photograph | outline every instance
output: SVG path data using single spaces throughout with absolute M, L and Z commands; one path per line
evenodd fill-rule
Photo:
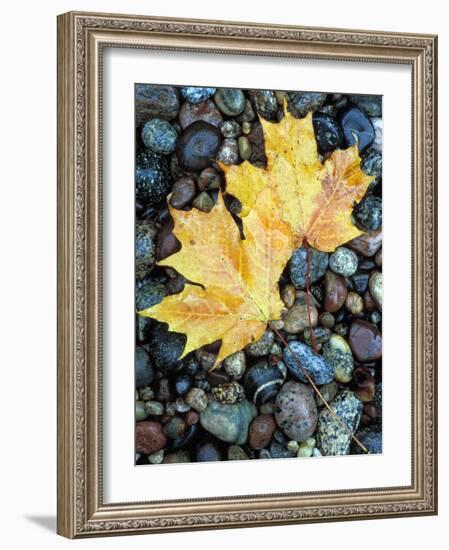
M 382 453 L 382 160 L 383 96 L 331 91 L 269 90 L 188 86 L 135 83 L 135 167 L 135 462 L 137 466 L 180 463 L 272 459 L 299 459 Z

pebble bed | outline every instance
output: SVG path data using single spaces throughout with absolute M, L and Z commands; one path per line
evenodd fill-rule
M 261 168 L 267 165 L 259 116 L 276 123 L 282 118 L 284 100 L 293 116 L 301 118 L 311 111 L 319 154 L 324 161 L 334 150 L 358 143 L 364 171 L 375 178 L 363 200 L 353 210 L 353 222 L 366 233 L 329 254 L 310 248 L 310 328 L 306 300 L 306 250 L 302 247 L 294 251 L 278 285 L 285 308 L 282 319 L 272 322 L 261 339 L 225 359 L 217 368 L 211 371 L 220 343 L 211 343 L 180 360 L 186 339 L 185 335 L 169 332 L 166 324 L 136 315 L 135 379 L 136 383 L 136 464 L 150 464 L 305 457 L 356 454 L 364 452 L 326 407 L 298 365 L 298 359 L 332 408 L 370 453 L 382 453 L 382 107 L 381 96 L 189 87 L 138 84 L 135 89 L 136 123 L 136 310 L 142 310 L 162 301 L 165 296 L 181 292 L 186 282 L 182 275 L 169 268 L 159 267 L 156 262 L 176 252 L 181 246 L 172 233 L 173 225 L 167 206 L 167 195 L 173 208 L 211 211 L 219 190 L 226 190 L 226 181 L 215 161 L 233 165 L 247 161 Z M 228 194 L 225 202 L 237 220 L 241 205 Z M 289 344 L 287 348 L 274 332 L 278 331 Z

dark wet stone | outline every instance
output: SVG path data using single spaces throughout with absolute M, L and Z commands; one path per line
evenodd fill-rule
M 308 380 L 302 369 L 304 369 L 314 382 L 315 384 L 320 385 L 330 383 L 334 378 L 334 372 L 332 366 L 320 355 L 314 352 L 312 348 L 305 344 L 297 341 L 289 342 L 289 348 L 284 348 L 283 359 L 289 372 L 294 379 L 301 382 L 308 383 Z
M 382 117 L 382 96 L 378 95 L 360 94 L 353 94 L 349 96 L 349 100 L 354 104 L 361 108 L 365 113 L 371 117 Z
M 306 289 L 307 253 L 304 245 L 300 248 L 295 250 L 293 253 L 289 263 L 289 271 L 291 280 L 294 286 L 299 289 Z M 309 282 L 312 284 L 322 278 L 324 275 L 328 266 L 329 258 L 328 254 L 309 247 L 310 261 L 310 267 Z
M 169 202 L 172 207 L 177 209 L 181 209 L 190 203 L 193 199 L 195 195 L 196 191 L 195 182 L 193 178 L 187 176 L 182 178 L 175 182 L 172 189 L 172 193 L 170 197 Z
M 382 245 L 382 233 L 381 229 L 377 230 L 378 231 L 367 232 L 356 238 L 348 242 L 346 246 L 354 250 L 364 256 L 369 258 L 375 255 L 378 251 Z
M 313 116 L 313 123 L 318 150 L 320 154 L 326 154 L 344 146 L 344 139 L 342 131 L 336 119 L 328 115 L 320 113 L 315 113 Z
M 203 462 L 220 461 L 223 459 L 222 452 L 219 446 L 216 442 L 212 441 L 206 441 L 199 444 L 196 450 L 195 458 L 197 462 Z
M 247 396 L 257 405 L 261 405 L 275 398 L 281 387 L 285 379 L 284 365 L 279 363 L 271 364 L 265 360 L 261 360 L 246 370 L 243 380 L 243 385 Z
M 353 146 L 358 140 L 358 147 L 360 151 L 364 150 L 374 142 L 375 132 L 373 125 L 369 119 L 363 111 L 356 107 L 350 107 L 344 111 L 341 117 L 341 124 L 346 142 L 348 146 Z
M 144 124 L 141 135 L 143 143 L 146 147 L 156 153 L 167 155 L 175 151 L 178 135 L 172 124 L 162 119 L 155 118 Z
M 178 360 L 182 354 L 186 341 L 186 335 L 168 331 L 166 323 L 155 323 L 152 329 L 149 340 L 150 356 L 157 368 L 167 374 L 180 369 L 183 365 Z
M 151 421 L 136 422 L 136 450 L 138 453 L 151 454 L 161 449 L 165 446 L 167 440 L 162 430 L 162 426 L 159 422 Z
M 186 394 L 193 386 L 193 378 L 188 374 L 182 372 L 176 377 L 175 382 L 175 389 L 177 394 L 182 396 Z
M 152 222 L 148 221 L 136 220 L 135 247 L 135 267 L 136 277 L 140 279 L 144 278 L 150 272 L 156 261 L 156 238 L 158 233 L 158 229 Z
M 276 428 L 276 424 L 272 415 L 267 414 L 263 414 L 256 417 L 252 422 L 249 429 L 248 443 L 253 450 L 260 450 L 263 448 L 268 446 L 272 438 L 274 432 Z
M 206 410 L 200 413 L 200 422 L 203 428 L 223 441 L 230 443 L 244 444 L 247 440 L 249 424 L 256 415 L 256 407 L 246 399 L 233 404 L 225 404 L 214 401 L 210 402 Z
M 206 87 L 181 87 L 180 91 L 183 97 L 188 101 L 192 103 L 199 103 L 204 101 L 210 97 L 216 92 L 216 88 Z
M 258 121 L 257 123 L 253 124 L 250 132 L 247 137 L 249 142 L 251 146 L 251 155 L 249 161 L 256 166 L 261 167 L 265 167 L 267 162 L 267 158 L 265 152 L 263 131 L 261 125 Z
M 153 206 L 158 204 L 165 198 L 169 191 L 172 183 L 168 160 L 164 155 L 160 155 L 151 151 L 138 153 L 136 161 L 136 198 L 142 205 L 149 206 Z
M 379 430 L 371 427 L 369 428 L 363 428 L 359 430 L 355 434 L 357 438 L 368 450 L 370 454 L 382 454 L 382 432 Z M 363 450 L 359 446 L 354 440 L 351 445 L 351 454 L 364 454 Z
M 151 279 L 136 288 L 136 310 L 139 311 L 149 308 L 161 302 L 165 296 L 165 288 L 163 284 L 157 280 L 151 280 Z
M 163 224 L 159 232 L 156 244 L 156 254 L 157 260 L 161 260 L 173 254 L 181 249 L 181 245 L 180 243 L 173 233 L 174 223 L 171 218 Z
M 201 170 L 209 166 L 216 155 L 219 149 L 222 140 L 222 136 L 220 130 L 210 124 L 200 121 L 196 121 L 186 128 L 178 140 L 177 151 L 178 160 L 182 168 L 188 171 L 194 171 Z
M 381 153 L 371 148 L 366 156 L 362 159 L 361 164 L 361 168 L 366 174 L 371 176 L 375 176 L 374 180 L 371 184 L 371 188 L 378 184 L 382 177 L 382 157 Z
M 332 402 L 332 408 L 335 413 L 337 418 L 326 408 L 321 411 L 318 418 L 317 432 L 319 448 L 324 456 L 347 455 L 349 452 L 352 439 L 348 429 L 353 433 L 356 431 L 360 423 L 363 405 L 351 391 L 347 390 L 342 390 Z M 343 420 L 344 424 L 340 421 Z
M 351 278 L 351 280 L 354 290 L 358 293 L 362 294 L 367 290 L 368 286 L 369 278 L 369 274 L 367 273 L 355 273 Z
M 354 215 L 358 226 L 365 231 L 374 231 L 379 230 L 382 226 L 382 199 L 374 195 L 366 195 L 358 205 L 354 209 Z
M 277 101 L 276 96 L 273 91 L 269 90 L 250 90 L 249 94 L 256 112 L 264 118 L 268 120 L 275 121 L 277 116 L 278 105 Z
M 217 106 L 224 115 L 231 116 L 236 116 L 242 113 L 245 107 L 245 98 L 244 94 L 241 89 L 225 88 L 219 88 L 215 94 L 214 99 Z
M 179 95 L 176 89 L 171 86 L 150 85 L 144 84 L 137 84 L 135 89 L 136 95 L 136 126 L 141 127 L 149 120 L 155 117 L 166 120 L 172 120 L 177 116 L 179 109 Z
M 198 187 L 200 191 L 212 191 L 220 188 L 221 180 L 220 176 L 216 170 L 212 167 L 208 167 L 203 170 L 200 174 L 198 180 Z
M 163 428 L 163 431 L 166 436 L 171 439 L 176 439 L 180 438 L 185 433 L 186 427 L 185 421 L 181 418 L 175 416 L 166 422 Z
M 200 365 L 194 354 L 191 353 L 186 356 L 181 360 L 182 364 L 182 372 L 189 375 L 193 377 L 194 376 L 198 373 L 200 369 Z
M 324 309 L 329 312 L 334 313 L 338 311 L 343 305 L 347 296 L 347 288 L 345 280 L 342 276 L 336 274 L 330 271 L 326 271 L 324 284 L 325 288 L 325 292 Z
M 166 452 L 172 452 L 187 447 L 191 447 L 194 443 L 198 436 L 200 431 L 197 424 L 193 423 L 189 424 L 187 421 L 187 415 L 191 413 L 187 413 L 185 418 L 186 426 L 182 435 L 175 439 L 169 439 L 165 447 Z
M 223 119 L 221 114 L 211 100 L 207 100 L 197 104 L 190 103 L 188 102 L 184 103 L 180 111 L 179 119 L 182 129 L 184 129 L 194 122 L 199 121 L 203 121 L 220 128 Z
M 152 383 L 154 376 L 154 371 L 150 361 L 150 358 L 146 350 L 141 346 L 137 346 L 135 354 L 135 376 L 136 388 L 139 388 L 148 386 Z
M 275 404 L 276 408 L 275 417 L 277 424 L 288 437 L 299 442 L 303 441 L 312 435 L 315 431 L 317 420 L 317 408 L 313 393 L 309 386 L 292 381 L 288 381 L 284 385 L 276 398 Z
M 274 433 L 269 449 L 269 455 L 263 457 L 264 458 L 274 458 L 272 459 L 281 458 L 292 458 L 296 456 L 296 453 L 290 450 L 287 445 L 289 440 L 281 430 L 277 429 Z M 261 454 L 260 458 L 262 458 Z
M 301 118 L 307 115 L 308 112 L 312 111 L 316 111 L 321 108 L 325 101 L 328 94 L 322 93 L 289 92 L 288 93 L 288 107 L 291 113 L 297 118 Z
M 354 355 L 358 361 L 362 362 L 377 361 L 382 355 L 382 337 L 378 328 L 373 324 L 363 320 L 356 320 L 351 324 L 348 341 Z
M 275 337 L 274 332 L 268 329 L 264 333 L 262 337 L 258 340 L 246 346 L 245 349 L 246 354 L 251 357 L 261 357 L 269 354 L 270 349 L 274 342 Z
M 203 212 L 207 213 L 211 211 L 214 205 L 214 202 L 211 196 L 207 192 L 203 191 L 195 197 L 192 203 L 194 207 Z

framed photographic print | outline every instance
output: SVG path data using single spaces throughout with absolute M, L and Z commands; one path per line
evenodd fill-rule
M 436 36 L 70 12 L 58 17 L 58 533 L 73 538 L 92 536 L 435 514 L 437 510 L 436 397 Z

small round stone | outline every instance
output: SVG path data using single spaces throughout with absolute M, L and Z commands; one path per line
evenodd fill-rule
M 319 153 L 323 155 L 332 151 L 338 148 L 342 148 L 344 144 L 344 138 L 340 127 L 336 119 L 328 115 L 320 113 L 315 113 L 313 117 L 313 125 Z
M 287 308 L 291 308 L 295 303 L 296 299 L 296 290 L 294 286 L 289 284 L 285 286 L 282 290 L 281 295 L 282 300 Z
M 322 385 L 319 389 L 321 394 L 325 401 L 324 402 L 320 395 L 316 395 L 317 404 L 320 408 L 326 404 L 324 403 L 331 403 L 336 396 L 338 391 L 338 386 L 336 382 L 330 382 L 332 383 Z
M 142 130 L 142 140 L 145 146 L 153 152 L 166 155 L 172 153 L 175 149 L 178 135 L 174 127 L 168 122 L 161 119 L 154 118 L 146 123 L 145 124 Z
M 161 403 L 157 401 L 153 400 L 148 400 L 150 401 L 146 401 L 144 406 L 146 414 L 150 416 L 162 416 L 164 413 L 164 405 Z
M 232 404 L 220 403 L 216 401 L 211 401 L 206 409 L 200 413 L 200 422 L 203 429 L 211 433 L 216 437 L 225 442 L 242 445 L 247 442 L 249 424 L 256 415 L 256 407 L 246 399 L 239 402 Z
M 222 461 L 222 453 L 220 447 L 215 442 L 211 441 L 207 441 L 202 443 L 197 447 L 196 454 L 196 462 L 205 462 Z
M 189 410 L 185 416 L 185 421 L 187 426 L 190 426 L 198 423 L 199 419 L 199 416 L 197 412 L 192 410 Z
M 320 385 L 330 383 L 334 378 L 334 373 L 332 367 L 323 356 L 317 353 L 309 346 L 301 342 L 294 341 L 289 343 L 289 346 L 284 349 L 283 359 L 289 372 L 294 379 L 307 383 L 308 380 L 303 371 L 304 370 L 311 377 L 315 384 Z
M 347 288 L 345 280 L 342 276 L 336 274 L 331 271 L 327 271 L 325 277 L 325 292 L 324 309 L 332 314 L 336 312 L 344 305 L 347 295 Z
M 208 400 L 205 391 L 199 388 L 192 388 L 187 394 L 185 398 L 186 403 L 187 403 L 194 409 L 199 412 L 206 410 L 208 404 Z
M 195 104 L 187 102 L 183 104 L 179 114 L 179 119 L 182 129 L 186 129 L 191 123 L 198 121 L 203 121 L 212 125 L 218 128 L 222 125 L 222 116 L 214 104 L 210 99 L 203 102 Z
M 316 326 L 318 318 L 318 313 L 316 308 L 312 301 L 311 302 L 308 307 L 306 303 L 293 305 L 287 312 L 284 318 L 284 330 L 290 334 L 296 334 L 301 333 L 310 326 L 312 327 Z M 310 316 L 310 322 L 309 319 L 309 314 Z
M 222 139 L 222 135 L 218 128 L 208 123 L 201 121 L 196 121 L 189 125 L 179 137 L 177 147 L 177 155 L 179 163 L 184 170 L 189 171 L 195 171 L 202 170 L 210 165 L 218 152 Z
M 185 395 L 193 386 L 193 378 L 188 374 L 182 372 L 178 374 L 175 380 L 175 389 L 177 394 L 181 396 Z
M 382 273 L 378 272 L 374 272 L 371 276 L 369 282 L 369 288 L 371 295 L 380 311 L 382 311 L 383 291 Z
M 248 460 L 249 458 L 248 454 L 245 451 L 241 446 L 237 445 L 230 445 L 228 448 L 227 454 L 228 460 Z
M 373 324 L 363 320 L 357 320 L 352 323 L 350 328 L 348 341 L 352 351 L 357 360 L 361 362 L 377 361 L 382 355 L 382 337 L 378 328 Z
M 143 401 L 137 400 L 135 406 L 135 416 L 136 422 L 138 422 L 144 420 L 148 417 L 148 415 L 145 411 L 145 404 Z
M 228 116 L 236 116 L 243 112 L 245 105 L 245 98 L 244 94 L 241 89 L 225 88 L 220 88 L 215 92 L 214 99 L 216 104 L 219 110 L 224 114 Z
M 375 255 L 382 245 L 382 230 L 378 229 L 377 231 L 373 231 L 364 233 L 360 236 L 347 243 L 347 246 L 364 256 L 369 258 Z
M 154 376 L 154 371 L 150 361 L 150 358 L 146 350 L 141 346 L 136 346 L 135 363 L 135 368 L 136 388 L 139 388 L 149 386 L 153 380 Z
M 168 421 L 164 426 L 163 431 L 166 436 L 171 439 L 176 439 L 180 437 L 184 434 L 186 427 L 185 421 L 182 418 L 175 416 Z
M 300 447 L 298 442 L 294 440 L 290 440 L 287 445 L 287 449 L 291 452 L 296 454 L 298 452 L 299 448 Z
M 150 356 L 157 368 L 164 373 L 169 374 L 178 370 L 182 365 L 178 361 L 184 349 L 186 338 L 184 334 L 168 331 L 168 326 L 164 323 L 156 323 L 152 328 L 149 339 Z
M 188 101 L 192 103 L 199 103 L 204 101 L 210 97 L 216 92 L 216 88 L 208 87 L 181 87 L 181 93 L 184 98 Z
M 374 195 L 367 195 L 356 207 L 354 210 L 354 215 L 358 226 L 365 231 L 374 231 L 379 230 L 382 226 L 382 199 Z
M 237 138 L 242 134 L 242 129 L 238 122 L 232 119 L 231 120 L 227 120 L 222 123 L 220 127 L 222 133 L 225 138 Z
M 224 164 L 228 165 L 232 165 L 236 164 L 239 160 L 238 144 L 236 140 L 229 138 L 225 138 L 222 143 L 217 155 L 216 159 Z
M 276 398 L 276 409 L 275 418 L 278 425 L 289 438 L 299 442 L 304 441 L 314 433 L 317 421 L 317 407 L 311 389 L 306 385 L 291 381 L 285 383 Z
M 333 315 L 329 312 L 325 311 L 319 317 L 319 323 L 324 327 L 329 329 L 334 327 L 335 323 L 335 319 Z
M 333 334 L 329 340 L 324 344 L 323 351 L 323 356 L 332 368 L 334 372 L 335 379 L 339 382 L 346 383 L 351 380 L 354 367 L 354 364 L 351 349 L 346 341 L 341 335 Z
M 270 349 L 274 342 L 275 336 L 273 331 L 267 330 L 261 338 L 257 341 L 246 346 L 245 351 L 249 357 L 262 357 L 266 355 L 270 352 Z
M 171 86 L 141 84 L 137 84 L 135 89 L 136 97 L 135 105 L 136 109 L 136 123 L 137 127 L 141 127 L 149 120 L 155 117 L 166 120 L 172 120 L 177 116 L 179 108 L 179 95 L 177 89 Z
M 278 106 L 276 97 L 273 91 L 269 90 L 250 90 L 249 93 L 256 111 L 264 118 L 272 121 L 276 120 Z
M 249 428 L 248 444 L 255 450 L 260 450 L 269 445 L 274 432 L 276 428 L 276 425 L 273 416 L 269 415 L 258 415 L 252 422 Z
M 183 177 L 176 182 L 173 186 L 172 191 L 169 202 L 172 207 L 177 209 L 181 209 L 190 203 L 194 197 L 196 192 L 195 183 L 194 179 L 190 177 Z
M 357 271 L 358 265 L 358 259 L 356 254 L 351 250 L 347 248 L 343 247 L 339 247 L 330 255 L 329 260 L 329 267 L 333 272 L 343 276 L 348 277 L 352 275 Z
M 211 197 L 207 192 L 203 191 L 196 196 L 192 203 L 194 207 L 203 212 L 207 213 L 211 211 L 214 205 L 213 199 Z
M 224 361 L 224 369 L 231 379 L 236 380 L 240 380 L 243 376 L 246 370 L 246 357 L 244 351 L 239 351 L 227 357 Z
M 149 463 L 154 464 L 160 464 L 163 462 L 164 458 L 164 450 L 160 450 L 155 452 L 149 455 L 148 458 Z
M 307 251 L 304 246 L 294 250 L 289 263 L 289 271 L 291 280 L 294 286 L 298 289 L 306 289 L 306 275 L 308 270 L 307 263 Z M 328 266 L 329 258 L 328 254 L 309 247 L 310 268 L 309 279 L 310 285 L 321 279 L 324 275 Z
M 167 440 L 162 430 L 162 426 L 159 422 L 151 421 L 144 421 L 136 423 L 136 452 L 149 455 L 161 449 L 165 446 Z
M 198 187 L 200 191 L 210 191 L 215 190 L 220 188 L 221 181 L 220 176 L 216 170 L 212 167 L 208 167 L 203 170 L 200 174 L 198 180 Z
M 240 157 L 243 160 L 249 160 L 251 156 L 252 152 L 252 148 L 250 143 L 247 137 L 245 136 L 240 136 L 238 139 L 238 149 Z
M 328 94 L 322 93 L 288 92 L 288 108 L 296 118 L 301 118 L 311 111 L 317 111 L 325 102 L 327 95 Z
M 364 306 L 363 299 L 360 295 L 352 291 L 348 293 L 345 303 L 345 306 L 348 311 L 353 314 L 359 314 L 363 312 Z

